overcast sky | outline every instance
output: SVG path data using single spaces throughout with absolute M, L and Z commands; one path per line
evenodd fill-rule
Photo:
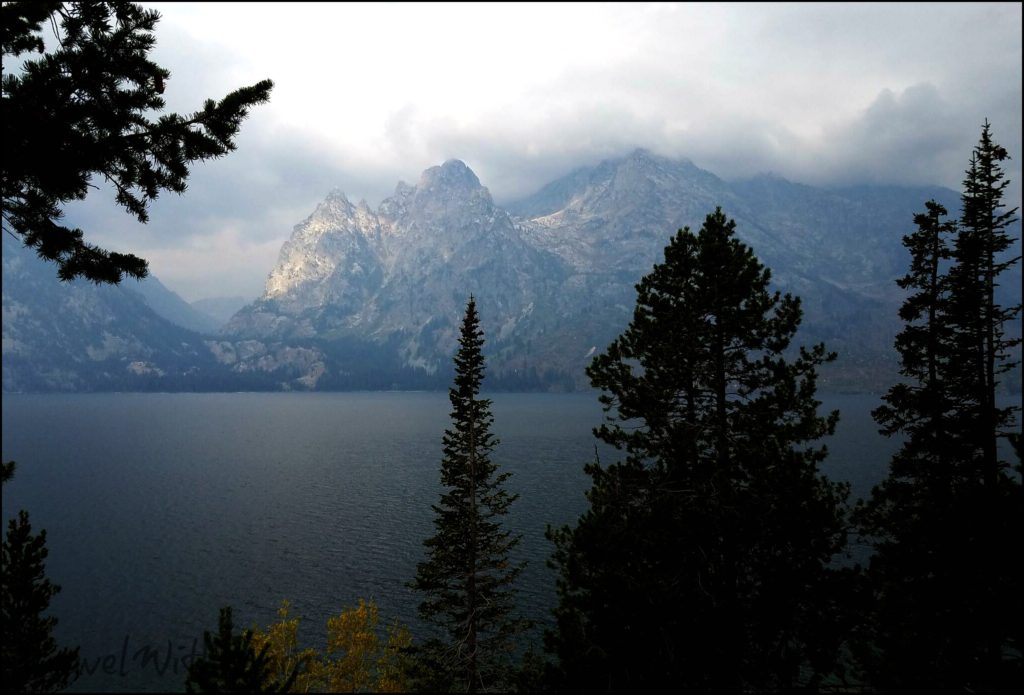
M 415 184 L 422 170 L 453 157 L 467 162 L 500 203 L 519 198 L 575 168 L 644 147 L 668 156 L 684 156 L 727 180 L 769 171 L 807 184 L 872 183 L 941 184 L 957 190 L 984 118 L 1013 158 L 1007 168 L 1014 204 L 1021 198 L 1022 4 L 708 4 L 658 5 L 221 3 L 145 3 L 161 11 L 154 60 L 172 72 L 165 94 L 169 111 L 190 112 L 238 87 L 270 77 L 276 84 L 269 104 L 257 107 L 242 126 L 236 153 L 194 167 L 185 195 L 167 194 L 152 205 L 149 225 L 141 226 L 102 189 L 69 209 L 68 220 L 83 227 L 89 240 L 148 258 L 153 273 L 187 300 L 226 295 L 257 297 L 291 229 L 335 186 L 376 206 L 402 180 Z

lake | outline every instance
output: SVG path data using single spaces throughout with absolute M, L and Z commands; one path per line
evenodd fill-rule
M 5 521 L 23 507 L 30 512 L 33 530 L 47 529 L 47 575 L 64 589 L 51 603 L 59 644 L 79 646 L 87 671 L 70 690 L 137 691 L 184 690 L 184 657 L 201 650 L 203 629 L 215 629 L 220 606 L 234 606 L 236 626 L 267 625 L 283 598 L 292 601 L 293 615 L 303 616 L 300 639 L 319 644 L 327 617 L 363 598 L 377 600 L 382 622 L 397 617 L 417 631 L 415 608 L 421 598 L 406 586 L 422 556 L 422 540 L 432 533 L 432 504 L 438 500 L 442 433 L 449 423 L 446 393 L 385 392 L 381 393 L 306 393 L 2 395 L 3 459 L 18 461 L 17 474 L 2 492 Z M 523 534 L 520 556 L 530 563 L 520 583 L 521 611 L 544 626 L 555 600 L 553 572 L 544 566 L 552 548 L 543 535 L 547 524 L 571 524 L 586 507 L 583 465 L 595 456 L 591 428 L 601 421 L 596 394 L 519 394 L 493 393 L 494 432 L 501 440 L 492 458 L 513 475 L 507 487 L 518 495 L 508 525 Z M 896 443 L 879 436 L 868 412 L 879 403 L 877 395 L 823 395 L 824 407 L 843 413 L 824 471 L 834 479 L 851 481 L 855 495 L 864 495 L 883 476 Z

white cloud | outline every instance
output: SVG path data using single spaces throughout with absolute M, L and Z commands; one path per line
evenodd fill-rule
M 556 176 L 639 146 L 684 157 L 728 179 L 770 170 L 809 184 L 873 182 L 934 183 L 957 187 L 984 117 L 1013 158 L 1008 169 L 1013 200 L 1020 198 L 1021 116 L 1021 4 L 535 4 L 155 3 L 161 14 L 155 60 L 173 72 L 166 94 L 169 109 L 188 111 L 235 88 L 270 76 L 276 84 L 270 103 L 256 108 L 242 127 L 236 153 L 195 167 L 186 195 L 158 200 L 147 228 L 141 229 L 104 194 L 73 209 L 95 240 L 151 258 L 154 273 L 190 300 L 209 294 L 254 294 L 291 230 L 334 185 L 375 205 L 400 180 L 415 181 L 423 169 L 455 156 L 468 162 L 500 203 L 531 192 Z M 211 264 L 209 252 L 228 260 Z

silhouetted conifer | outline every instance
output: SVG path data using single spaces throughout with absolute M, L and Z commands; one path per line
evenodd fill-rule
M 987 121 L 966 173 L 959 225 L 940 221 L 946 210 L 929 200 L 927 213 L 914 218 L 919 231 L 903 240 L 911 252 L 911 272 L 898 282 L 913 291 L 899 312 L 906 325 L 895 342 L 907 382 L 893 386 L 873 413 L 884 434 L 903 433 L 908 439 L 893 458 L 888 478 L 873 490 L 871 499 L 857 514 L 860 526 L 877 546 L 867 575 L 874 601 L 859 659 L 870 683 L 883 690 L 956 691 L 1020 690 L 1021 686 L 1021 498 L 1019 473 L 1010 475 L 1009 464 L 998 457 L 997 438 L 1007 436 L 1015 408 L 996 408 L 999 376 L 1015 366 L 1008 351 L 1020 341 L 1006 338 L 1004 324 L 1018 315 L 1020 306 L 1004 308 L 994 300 L 998 276 L 1019 259 L 1005 257 L 1012 243 L 1006 231 L 1016 209 L 1005 211 L 1002 204 L 1005 150 L 992 141 Z M 952 261 L 947 273 L 939 267 L 947 257 Z M 945 238 L 956 233 L 951 250 Z
M 1016 208 L 1007 210 L 1003 203 L 1004 190 L 1009 185 L 1000 163 L 1010 158 L 1007 151 L 992 140 L 987 120 L 983 125 L 980 141 L 974 149 L 963 185 L 961 219 L 953 253 L 953 263 L 948 275 L 950 309 L 949 314 L 953 340 L 954 387 L 961 402 L 960 415 L 964 422 L 961 434 L 980 454 L 981 477 L 987 489 L 994 491 L 999 485 L 998 479 L 1008 465 L 998 457 L 997 440 L 1007 435 L 1017 408 L 996 408 L 996 398 L 1001 376 L 1020 363 L 1011 357 L 1010 350 L 1020 344 L 1020 338 L 1006 338 L 1005 325 L 1020 314 L 1020 305 L 1003 307 L 996 301 L 995 294 L 999 276 L 1020 260 L 1020 256 L 1006 256 L 1013 242 L 1006 229 L 1015 219 Z
M 220 101 L 207 100 L 200 111 L 187 116 L 170 113 L 151 121 L 145 114 L 166 106 L 162 94 L 170 73 L 147 58 L 156 41 L 152 31 L 159 18 L 158 12 L 121 0 L 106 2 L 10 2 L 0 8 L 0 28 L 5 66 L 2 94 L 3 128 L 2 185 L 3 231 L 17 236 L 43 258 L 57 262 L 59 278 L 66 280 L 81 276 L 96 282 L 118 283 L 126 274 L 139 279 L 147 274 L 147 262 L 133 255 L 106 251 L 84 241 L 82 230 L 59 224 L 65 202 L 85 198 L 91 184 L 104 180 L 116 189 L 116 202 L 143 223 L 148 220 L 147 205 L 162 191 L 184 192 L 191 163 L 221 156 L 235 149 L 234 137 L 251 107 L 267 101 L 273 84 L 268 79 L 230 93 Z M 6 62 L 26 52 L 44 53 L 42 29 L 59 25 L 58 47 L 37 60 L 27 60 L 18 74 L 8 73 Z
M 246 629 L 239 635 L 233 634 L 232 608 L 226 607 L 220 610 L 218 631 L 216 637 L 208 631 L 204 632 L 205 653 L 189 666 L 186 682 L 186 693 L 281 693 L 289 691 L 297 676 L 298 670 L 297 665 L 285 681 L 281 682 L 273 677 L 267 653 L 268 643 L 257 653 L 252 644 L 252 632 Z
M 433 506 L 435 534 L 424 542 L 428 558 L 419 564 L 413 587 L 427 595 L 419 607 L 420 616 L 441 628 L 445 639 L 433 639 L 420 652 L 421 661 L 430 665 L 434 674 L 423 682 L 428 689 L 453 688 L 470 692 L 507 689 L 512 672 L 512 638 L 525 624 L 514 618 L 514 582 L 526 563 L 513 563 L 508 556 L 521 538 L 502 528 L 502 520 L 517 497 L 503 490 L 510 473 L 500 473 L 489 457 L 498 440 L 490 433 L 493 420 L 488 399 L 477 398 L 484 375 L 483 340 L 474 299 L 470 298 L 462 324 L 458 351 L 456 355 L 454 387 L 450 389 L 452 428 L 445 430 L 441 480 L 444 490 L 438 504 Z
M 52 633 L 57 621 L 55 617 L 44 617 L 51 598 L 61 590 L 45 576 L 45 561 L 48 554 L 45 529 L 33 535 L 27 511 L 20 510 L 17 518 L 9 521 L 6 537 L 2 545 L 0 603 L 2 607 L 2 680 L 5 690 L 11 692 L 52 692 L 64 689 L 75 678 L 79 649 L 58 649 Z M 15 466 L 13 461 L 2 464 L 2 482 L 7 483 L 13 475 Z
M 558 655 L 567 688 L 598 691 L 699 690 L 780 690 L 811 684 L 832 666 L 837 638 L 829 622 L 829 561 L 843 547 L 845 487 L 828 482 L 816 470 L 827 451 L 815 441 L 833 432 L 839 413 L 817 416 L 816 367 L 835 357 L 819 344 L 790 360 L 785 355 L 802 315 L 798 298 L 769 291 L 770 273 L 734 235 L 735 224 L 719 210 L 708 216 L 698 235 L 680 229 L 665 250 L 665 260 L 637 284 L 638 299 L 631 324 L 587 369 L 593 386 L 600 389 L 607 420 L 594 434 L 626 455 L 624 460 L 605 467 L 596 462 L 585 467 L 594 482 L 587 496 L 591 506 L 574 527 L 549 532 L 557 547 L 553 563 L 559 571 L 557 631 L 547 635 L 548 647 Z

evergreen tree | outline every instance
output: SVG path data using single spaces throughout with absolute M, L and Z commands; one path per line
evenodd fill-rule
M 956 223 L 943 220 L 948 211 L 933 200 L 926 203 L 926 212 L 914 216 L 918 230 L 902 239 L 911 254 L 910 272 L 896 282 L 911 292 L 900 309 L 900 318 L 907 323 L 895 340 L 905 382 L 894 385 L 883 397 L 884 404 L 871 413 L 886 436 L 902 432 L 908 437 L 892 459 L 888 478 L 873 489 L 870 500 L 856 511 L 858 526 L 873 540 L 875 552 L 867 575 L 872 597 L 865 643 L 859 646 L 857 657 L 868 680 L 884 690 L 909 688 L 917 684 L 932 691 L 951 679 L 949 668 L 935 669 L 939 662 L 951 663 L 946 653 L 962 647 L 946 637 L 963 628 L 965 601 L 951 601 L 969 568 L 958 561 L 963 549 L 950 542 L 958 533 L 959 516 L 954 492 L 968 483 L 959 464 L 970 449 L 961 436 L 955 436 L 961 404 L 953 388 L 949 289 L 944 266 L 951 255 L 950 240 L 957 230 Z
M 950 484 L 955 464 L 965 453 L 955 449 L 964 442 L 949 435 L 955 428 L 961 402 L 953 388 L 951 370 L 954 364 L 951 349 L 951 300 L 944 266 L 951 256 L 950 239 L 957 231 L 957 223 L 943 220 L 948 210 L 932 199 L 926 203 L 926 212 L 915 215 L 916 232 L 902 238 L 911 255 L 910 273 L 896 281 L 899 287 L 912 291 L 901 307 L 899 315 L 906 324 L 896 339 L 896 348 L 900 355 L 901 373 L 908 380 L 895 385 L 882 397 L 885 404 L 872 412 L 886 437 L 901 432 L 910 435 L 893 459 L 891 476 L 874 490 L 872 506 L 864 514 L 865 523 L 883 520 L 887 514 L 896 513 L 892 505 L 907 497 L 907 485 L 913 486 L 918 478 L 934 489 L 931 502 Z M 873 533 L 877 538 L 888 533 L 888 523 L 876 524 Z
M 963 185 L 961 222 L 953 253 L 954 262 L 949 272 L 950 312 L 955 388 L 962 403 L 963 434 L 979 452 L 980 475 L 987 489 L 994 491 L 999 485 L 998 478 L 1008 465 L 998 458 L 997 439 L 1007 436 L 1016 408 L 996 408 L 996 398 L 1000 376 L 1020 364 L 1011 358 L 1010 351 L 1021 339 L 1006 339 L 1005 324 L 1019 316 L 1021 305 L 1003 307 L 996 302 L 995 293 L 999 276 L 1020 260 L 1020 256 L 1006 257 L 1013 242 L 1006 229 L 1015 219 L 1016 208 L 1005 210 L 1003 194 L 1010 181 L 1005 180 L 1001 163 L 1009 158 L 1007 151 L 992 140 L 988 121 L 983 124 L 980 141 L 974 149 Z
M 33 535 L 28 513 L 21 509 L 17 518 L 9 521 L 6 537 L 2 545 L 2 556 L 0 600 L 2 604 L 2 629 L 4 636 L 2 647 L 2 679 L 5 689 L 15 692 L 52 692 L 64 689 L 74 677 L 78 663 L 78 649 L 58 648 L 52 634 L 58 619 L 42 616 L 49 608 L 50 599 L 61 590 L 45 576 L 45 560 L 48 554 L 45 529 Z M 13 461 L 2 464 L 2 482 L 7 483 L 13 475 L 15 466 Z
M 218 634 L 214 636 L 208 631 L 204 632 L 204 655 L 196 659 L 189 667 L 186 682 L 186 693 L 280 693 L 289 691 L 297 676 L 298 666 L 294 667 L 288 678 L 282 682 L 273 678 L 267 644 L 257 653 L 252 643 L 253 633 L 247 629 L 239 635 L 233 634 L 232 608 L 226 607 L 220 610 Z
M 514 582 L 526 563 L 512 563 L 508 556 L 521 538 L 502 528 L 501 521 L 518 495 L 511 495 L 503 489 L 510 472 L 500 473 L 489 457 L 498 440 L 492 435 L 491 400 L 478 398 L 484 373 L 483 340 L 474 299 L 470 297 L 461 329 L 460 347 L 454 359 L 456 375 L 450 392 L 452 427 L 444 432 L 444 454 L 441 466 L 441 482 L 444 489 L 438 505 L 433 505 L 435 534 L 424 542 L 428 556 L 418 567 L 413 587 L 427 595 L 419 607 L 420 616 L 439 627 L 446 638 L 431 640 L 421 652 L 423 660 L 434 668 L 433 681 L 425 684 L 431 689 L 452 687 L 469 692 L 504 689 L 510 669 L 513 635 L 524 627 L 524 622 L 513 618 Z
M 908 323 L 896 340 L 906 382 L 892 386 L 874 415 L 884 434 L 902 433 L 908 438 L 891 462 L 889 477 L 873 490 L 871 499 L 858 513 L 859 525 L 877 544 L 868 575 L 875 606 L 869 617 L 868 647 L 859 657 L 872 685 L 885 690 L 1016 690 L 1022 686 L 1020 661 L 1021 499 L 1019 475 L 1009 475 L 1009 464 L 998 457 L 997 438 L 1008 435 L 1015 408 L 997 409 L 995 398 L 1000 375 L 1016 366 L 1008 351 L 1020 341 L 1005 338 L 1004 324 L 1019 314 L 1020 306 L 1005 308 L 996 303 L 994 293 L 999 275 L 1019 259 L 1005 257 L 1012 241 L 1006 231 L 1016 210 L 1004 211 L 1001 198 L 1006 185 L 999 163 L 1007 158 L 1007 151 L 993 142 L 987 121 L 966 173 L 959 226 L 939 221 L 945 210 L 929 201 L 927 214 L 914 218 L 920 230 L 904 240 L 912 255 L 911 272 L 899 282 L 902 287 L 918 290 L 905 301 L 899 316 Z M 953 263 L 943 275 L 939 266 L 948 257 Z M 956 233 L 951 250 L 944 237 Z
M 559 570 L 557 632 L 547 634 L 547 647 L 558 655 L 567 688 L 598 691 L 697 690 L 782 690 L 812 683 L 813 675 L 830 669 L 837 636 L 827 624 L 828 562 L 842 546 L 845 487 L 830 483 L 816 471 L 827 450 L 812 443 L 833 431 L 839 413 L 817 416 L 816 367 L 835 358 L 819 344 L 791 359 L 784 356 L 802 318 L 799 299 L 769 291 L 770 273 L 734 235 L 735 224 L 718 209 L 707 218 L 698 235 L 680 229 L 665 250 L 665 260 L 640 281 L 632 324 L 587 369 L 607 416 L 594 435 L 626 454 L 624 460 L 605 467 L 597 461 L 585 468 L 594 481 L 587 495 L 591 505 L 575 527 L 548 532 L 557 547 L 552 564 Z
M 39 60 L 25 60 L 20 75 L 3 74 L 2 105 L 3 110 L 2 205 L 3 231 L 17 236 L 43 258 L 56 262 L 61 280 L 84 277 L 96 282 L 118 283 L 126 274 L 139 279 L 147 274 L 147 262 L 133 255 L 110 252 L 84 241 L 82 230 L 59 225 L 64 203 L 85 198 L 93 178 L 106 181 L 116 189 L 116 202 L 143 223 L 148 220 L 147 205 L 163 190 L 183 193 L 192 162 L 219 157 L 235 149 L 234 137 L 251 107 L 267 101 L 273 84 L 268 79 L 232 92 L 218 102 L 207 100 L 201 110 L 186 117 L 171 113 L 150 121 L 145 114 L 166 106 L 162 94 L 170 73 L 147 58 L 156 41 L 152 32 L 160 14 L 124 0 L 105 2 L 9 2 L 0 7 L 0 33 L 5 64 L 29 51 L 44 54 Z M 43 26 L 53 27 L 60 48 L 44 53 Z

